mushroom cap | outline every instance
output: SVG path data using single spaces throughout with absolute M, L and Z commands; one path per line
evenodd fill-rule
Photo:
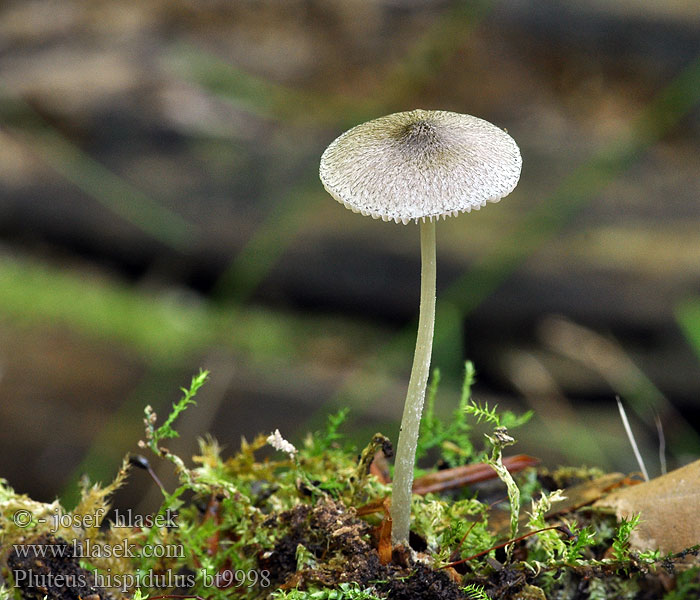
M 507 133 L 489 122 L 472 116 L 452 112 L 417 109 L 388 115 L 361 124 L 347 131 L 334 140 L 323 153 L 320 165 L 320 177 L 326 191 L 352 211 L 389 221 L 402 222 L 436 219 L 480 208 L 488 202 L 497 202 L 515 188 L 520 176 L 522 161 L 518 146 Z

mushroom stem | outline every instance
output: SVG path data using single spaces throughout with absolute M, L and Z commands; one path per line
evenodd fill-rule
M 435 221 L 429 220 L 420 223 L 421 243 L 421 291 L 418 330 L 414 357 L 397 446 L 393 484 L 391 513 L 392 521 L 392 544 L 408 545 L 413 477 L 416 450 L 427 383 L 429 377 L 435 317 L 436 289 L 436 256 Z

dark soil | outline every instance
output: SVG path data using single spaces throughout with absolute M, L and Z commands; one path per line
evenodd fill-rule
M 260 566 L 270 571 L 273 583 L 284 588 L 296 588 L 305 589 L 311 585 L 332 586 L 345 582 L 355 582 L 364 587 L 374 586 L 380 592 L 393 599 L 456 600 L 466 598 L 460 588 L 445 571 L 437 571 L 419 562 L 412 560 L 407 553 L 394 552 L 392 564 L 382 565 L 378 554 L 369 541 L 371 526 L 355 516 L 353 511 L 346 509 L 342 504 L 331 501 L 324 501 L 315 506 L 303 505 L 270 518 L 265 525 L 288 529 L 288 533 L 279 541 L 273 551 L 265 553 L 259 558 Z M 300 543 L 317 561 L 317 567 L 297 571 L 296 552 Z
M 95 587 L 92 575 L 89 571 L 80 567 L 78 558 L 74 556 L 72 545 L 62 539 L 49 535 L 43 535 L 20 547 L 26 550 L 26 556 L 16 546 L 8 556 L 7 563 L 16 587 L 20 589 L 22 596 L 25 600 L 94 600 L 102 600 L 105 596 Z

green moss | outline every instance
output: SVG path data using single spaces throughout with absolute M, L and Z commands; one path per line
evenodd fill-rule
M 280 439 L 261 435 L 248 442 L 244 440 L 236 453 L 225 457 L 214 439 L 200 439 L 199 452 L 190 462 L 170 452 L 163 444 L 176 435 L 176 418 L 191 405 L 207 374 L 201 372 L 163 420 L 147 408 L 145 449 L 150 449 L 158 459 L 170 460 L 179 478 L 175 490 L 164 490 L 159 513 L 137 527 L 84 521 L 84 515 L 107 514 L 110 495 L 126 481 L 128 467 L 125 461 L 113 482 L 106 486 L 83 484 L 79 504 L 70 512 L 57 503 L 40 503 L 13 491 L 6 481 L 0 480 L 0 560 L 4 566 L 15 544 L 28 543 L 49 532 L 67 541 L 106 549 L 128 544 L 136 549 L 134 556 L 85 556 L 81 564 L 98 576 L 110 575 L 114 594 L 136 597 L 168 595 L 176 583 L 192 595 L 214 599 L 239 598 L 377 600 L 397 593 L 391 585 L 402 586 L 402 593 L 423 594 L 410 586 L 443 586 L 441 593 L 454 598 L 499 598 L 532 597 L 573 598 L 584 589 L 588 598 L 634 598 L 660 570 L 671 576 L 676 557 L 660 557 L 656 554 L 636 555 L 629 548 L 629 537 L 638 521 L 616 522 L 608 515 L 588 511 L 570 514 L 552 523 L 547 511 L 561 494 L 536 488 L 533 477 L 526 477 L 533 501 L 528 523 L 518 539 L 499 540 L 488 523 L 494 515 L 491 499 L 475 490 L 451 498 L 434 494 L 412 496 L 412 531 L 423 548 L 420 562 L 407 557 L 382 565 L 376 553 L 382 549 L 390 488 L 370 472 L 371 456 L 388 449 L 386 437 L 376 434 L 362 451 L 347 445 L 341 430 L 347 410 L 330 416 L 324 429 L 307 436 L 297 449 Z M 493 408 L 471 404 L 463 406 L 464 412 L 498 427 L 511 418 Z M 698 587 L 696 570 L 678 577 L 675 599 L 692 598 Z M 454 431 L 431 416 L 431 427 L 441 441 L 434 448 L 444 448 L 450 431 L 467 436 L 467 421 Z M 5 587 L 1 600 L 20 599 L 20 588 Z M 471 439 L 475 455 L 487 453 Z M 504 558 L 497 550 L 505 546 L 513 548 Z M 18 513 L 32 516 L 27 522 L 17 520 Z M 144 457 L 132 462 L 144 467 L 148 461 Z M 60 525 L 51 515 L 65 515 Z M 538 531 L 555 524 L 559 530 Z M 460 583 L 449 580 L 448 570 Z

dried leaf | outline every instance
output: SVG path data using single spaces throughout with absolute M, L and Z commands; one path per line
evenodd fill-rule
M 631 548 L 638 551 L 654 550 L 659 549 L 661 553 L 678 552 L 700 543 L 700 464 L 700 459 L 672 472 L 644 483 L 616 491 L 596 502 L 595 507 L 613 508 L 618 519 L 624 518 L 628 519 L 637 514 L 641 515 L 639 526 L 633 531 L 630 540 Z

